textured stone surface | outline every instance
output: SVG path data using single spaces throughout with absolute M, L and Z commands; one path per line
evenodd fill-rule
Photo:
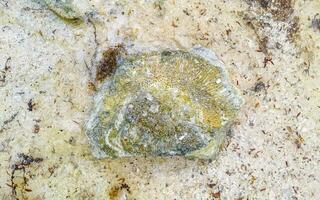
M 98 96 L 97 108 L 87 126 L 87 134 L 91 140 L 95 155 L 99 157 L 120 157 L 144 155 L 153 156 L 184 155 L 201 158 L 212 159 L 218 151 L 219 146 L 223 140 L 242 101 L 235 90 L 228 81 L 221 63 L 217 60 L 215 55 L 205 48 L 195 47 L 191 52 L 171 51 L 155 52 L 133 55 L 122 62 L 111 79 L 106 82 L 104 87 Z

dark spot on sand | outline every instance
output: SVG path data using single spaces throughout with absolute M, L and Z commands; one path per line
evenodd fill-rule
M 266 86 L 265 83 L 264 83 L 261 81 L 260 81 L 256 83 L 253 89 L 254 92 L 259 92 L 263 90 L 265 90 Z
M 120 196 L 122 192 L 125 192 L 130 194 L 131 193 L 129 185 L 126 183 L 124 178 L 120 178 L 118 179 L 119 183 L 118 184 L 112 187 L 111 188 L 109 191 L 109 199 L 111 200 L 115 200 L 120 198 L 122 196 Z
M 317 14 L 313 17 L 311 24 L 311 27 L 316 31 L 320 31 L 320 17 L 319 13 Z
M 103 52 L 102 59 L 98 65 L 97 67 L 96 76 L 96 80 L 101 81 L 102 81 L 107 77 L 111 75 L 116 70 L 118 57 L 120 54 L 121 50 L 123 50 L 123 46 L 122 45 L 118 45 L 114 47 L 112 47 Z
M 18 154 L 18 158 L 21 160 L 15 165 L 30 165 L 30 164 L 35 162 L 36 163 L 42 162 L 43 160 L 43 158 L 35 157 L 29 155 L 23 154 L 25 153 L 22 153 Z

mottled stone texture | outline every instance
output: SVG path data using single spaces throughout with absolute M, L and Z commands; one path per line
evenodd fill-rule
M 179 51 L 171 51 L 155 52 L 133 55 L 121 62 L 113 75 L 105 84 L 98 95 L 96 109 L 87 127 L 87 134 L 90 138 L 95 156 L 100 157 L 155 156 L 168 156 L 181 155 L 208 159 L 212 159 L 216 154 L 220 145 L 223 140 L 242 101 L 235 90 L 228 82 L 222 65 L 210 51 L 199 46 L 189 52 Z

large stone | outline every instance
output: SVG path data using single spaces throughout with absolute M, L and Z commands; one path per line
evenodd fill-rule
M 211 51 L 201 47 L 195 47 L 190 52 L 178 51 L 151 52 L 129 56 L 120 63 L 114 74 L 106 81 L 96 98 L 96 105 L 91 118 L 88 123 L 86 132 L 90 140 L 94 155 L 99 158 L 108 157 L 151 156 L 184 156 L 211 159 L 215 157 L 221 144 L 229 131 L 237 111 L 242 103 L 242 99 L 228 80 L 223 65 Z

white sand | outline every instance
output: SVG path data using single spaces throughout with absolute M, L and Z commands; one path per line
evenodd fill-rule
M 115 195 L 115 199 L 299 199 L 320 199 L 319 187 L 320 183 L 320 67 L 320 30 L 311 27 L 311 21 L 320 9 L 319 0 L 308 1 L 296 0 L 293 12 L 284 22 L 278 21 L 267 12 L 262 12 L 257 4 L 251 7 L 244 1 L 169 0 L 159 1 L 161 9 L 152 0 L 102 1 L 78 1 L 77 5 L 82 13 L 95 12 L 94 16 L 79 25 L 65 23 L 42 4 L 34 0 L 0 0 L 0 199 L 111 199 Z M 246 102 L 239 114 L 233 135 L 215 161 L 209 162 L 186 160 L 182 158 L 147 158 L 115 160 L 97 160 L 92 156 L 83 128 L 92 107 L 92 91 L 88 89 L 88 83 L 93 80 L 94 66 L 102 50 L 119 43 L 132 46 L 132 50 L 174 48 L 189 49 L 197 43 L 214 51 L 225 64 L 231 79 L 241 92 Z M 12 166 L 19 163 L 18 153 L 44 159 L 13 170 Z M 288 40 L 288 31 L 294 16 L 299 17 L 300 28 L 294 41 Z M 268 39 L 267 48 L 273 63 L 269 62 L 264 66 L 265 53 L 259 51 L 259 39 L 265 35 Z M 257 20 L 251 20 L 256 31 L 246 24 L 245 15 L 265 22 L 264 28 L 257 26 Z M 253 89 L 260 80 L 266 88 L 256 92 Z

